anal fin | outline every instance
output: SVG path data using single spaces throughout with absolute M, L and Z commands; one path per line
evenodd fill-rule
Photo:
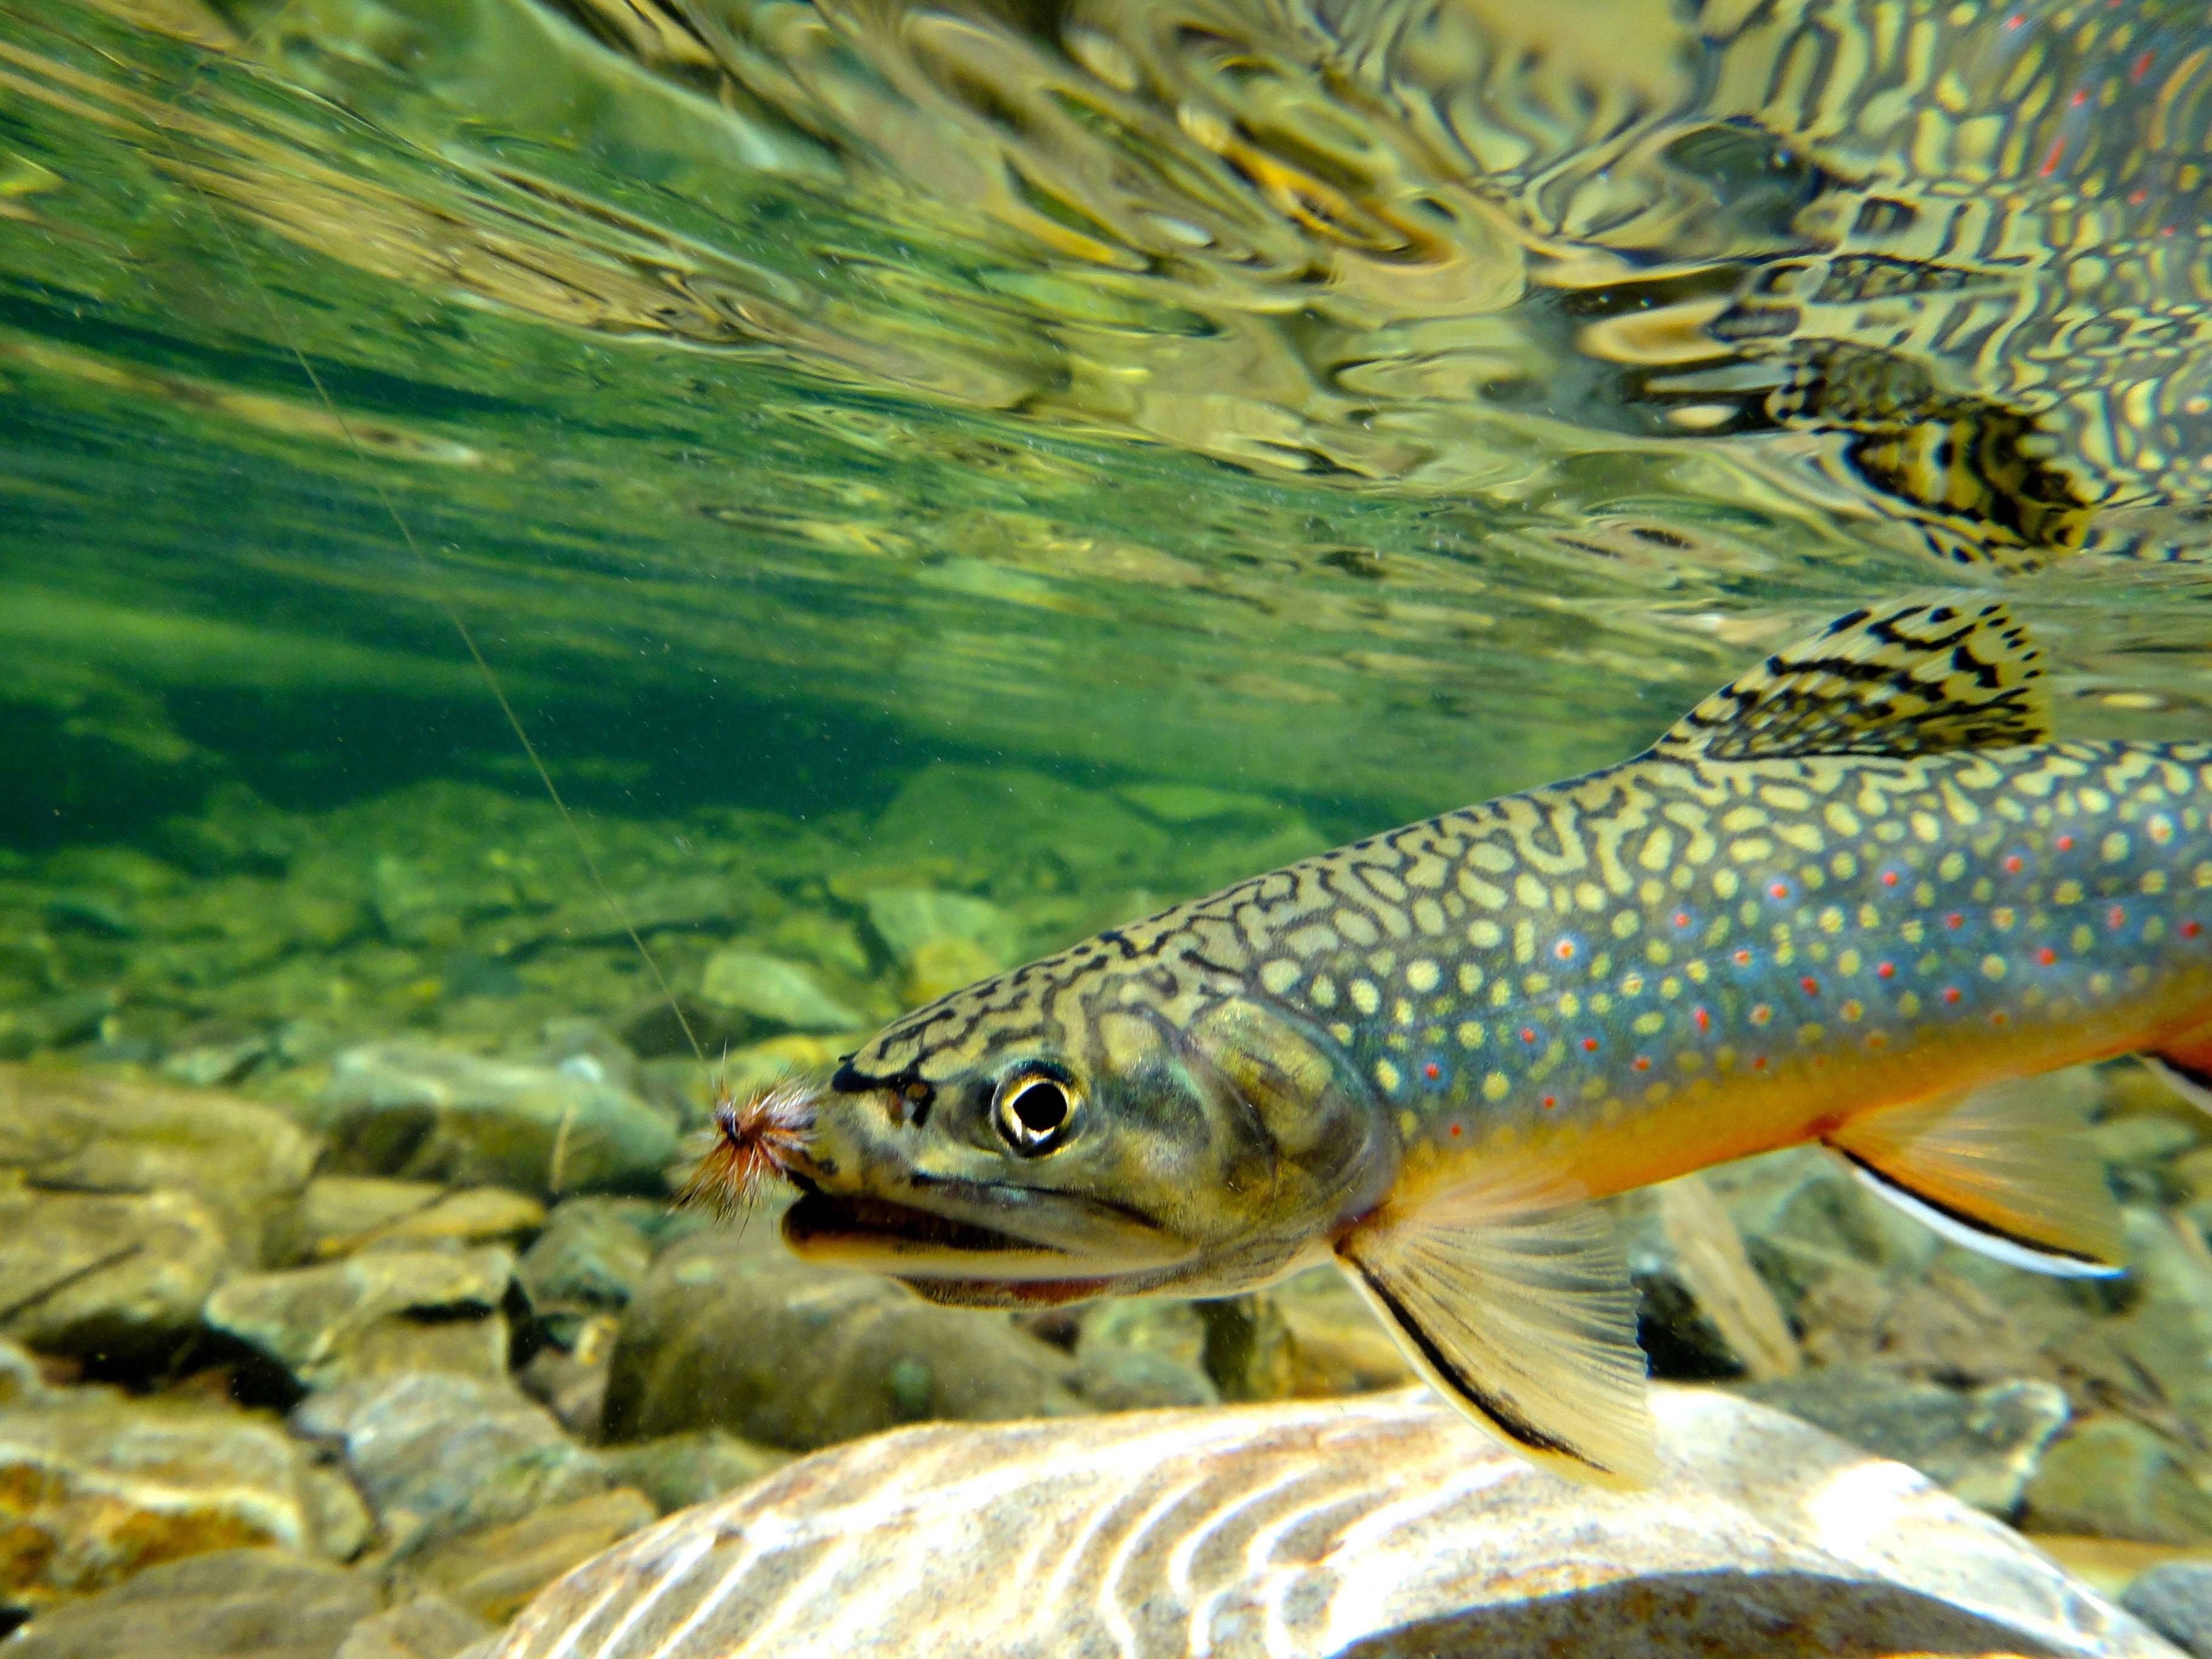
M 1541 1466 L 1583 1480 L 1612 1486 L 1640 1486 L 1656 1474 L 1653 1426 L 1645 1397 L 1646 1360 L 1635 1339 L 1637 1298 L 1607 1216 L 1564 1184 L 1499 1175 L 1450 1189 L 1405 1213 L 1388 1209 L 1352 1230 L 1337 1245 L 1341 1265 L 1382 1316 L 1424 1377 L 1463 1411 Z
M 1966 1095 L 1870 1111 L 1851 1120 L 1826 1138 L 1869 1188 L 1953 1241 L 2011 1265 L 2057 1276 L 2103 1277 L 2124 1273 L 2120 1212 L 2104 1180 L 2102 1163 L 2084 1138 L 2085 1117 L 2061 1074 L 1995 1085 Z

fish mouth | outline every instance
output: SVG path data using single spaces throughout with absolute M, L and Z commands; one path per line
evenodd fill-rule
M 805 1191 L 785 1212 L 781 1224 L 785 1242 L 804 1258 L 888 1251 L 903 1257 L 909 1254 L 938 1253 L 971 1261 L 974 1256 L 1010 1254 L 1064 1256 L 1065 1253 L 982 1224 L 872 1196 L 835 1194 L 817 1189 Z

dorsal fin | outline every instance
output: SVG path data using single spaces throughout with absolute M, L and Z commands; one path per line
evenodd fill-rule
M 2040 650 L 2002 602 L 1976 594 L 1949 592 L 1917 596 L 1850 612 L 1707 697 L 1668 730 L 1650 752 L 1668 758 L 1733 761 L 1842 754 L 1902 757 L 2046 742 L 2050 735 Z

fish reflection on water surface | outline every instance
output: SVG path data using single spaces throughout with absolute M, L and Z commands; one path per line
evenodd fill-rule
M 1467 1412 L 1538 1461 L 1593 1480 L 1634 1481 L 1653 1465 L 1633 1291 L 1597 1199 L 1723 1161 L 1815 1139 L 1836 1150 L 1870 1188 L 1959 1241 L 2045 1273 L 2099 1276 L 2119 1271 L 2118 1212 L 2067 1109 L 2023 1079 L 2094 1059 L 2140 1052 L 2202 1100 L 2212 1045 L 2212 744 L 2051 741 L 2037 647 L 1998 601 L 1939 594 L 1853 611 L 1699 703 L 1646 752 L 1613 768 L 1375 836 L 1091 939 L 908 1014 L 848 1059 L 829 1082 L 725 1117 L 724 1164 L 775 1169 L 801 1188 L 783 1231 L 800 1255 L 873 1267 L 942 1304 L 1030 1307 L 1114 1293 L 1225 1294 L 1333 1257 L 1367 1296 L 1425 1376 Z

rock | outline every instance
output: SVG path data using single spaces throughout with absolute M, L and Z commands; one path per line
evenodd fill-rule
M 189 1194 L 219 1218 L 238 1260 L 252 1266 L 283 1260 L 291 1206 L 306 1184 L 317 1156 L 318 1144 L 283 1114 L 216 1091 L 149 1086 L 114 1076 L 38 1066 L 0 1066 L 0 1169 L 18 1170 L 33 1187 L 84 1193 L 119 1194 L 179 1191 Z
M 1774 1294 L 1755 1268 L 1730 1212 L 1703 1177 L 1695 1174 L 1622 1196 L 1613 1208 L 1632 1282 L 1640 1294 L 1638 1339 L 1650 1357 L 1655 1375 L 1686 1380 L 1779 1376 L 1797 1369 L 1798 1346 Z
M 1020 929 L 1014 919 L 998 906 L 972 895 L 927 888 L 892 887 L 874 889 L 865 895 L 864 904 L 869 925 L 893 960 L 905 966 L 932 945 L 960 944 L 974 947 L 979 957 L 991 963 L 985 972 L 995 971 L 1011 963 L 1018 950 Z
M 1118 881 L 1133 884 L 1155 875 L 1170 847 L 1171 834 L 1109 795 L 1020 769 L 937 763 L 908 777 L 878 822 L 872 843 L 884 856 L 939 854 L 984 863 L 1000 867 L 1015 861 L 1039 860 L 1066 871 L 1081 885 L 1098 886 Z
M 356 1176 L 320 1176 L 311 1182 L 301 1198 L 296 1232 L 301 1255 L 322 1261 L 365 1249 L 388 1245 L 520 1243 L 544 1227 L 548 1215 L 544 1206 L 533 1198 L 495 1186 L 450 1189 L 435 1183 Z
M 118 999 L 112 989 L 95 988 L 66 992 L 35 1001 L 0 1009 L 0 1060 L 22 1060 L 41 1050 L 88 1041 L 99 1035 L 118 1007 Z
M 1875 1455 L 1911 1464 L 1969 1504 L 2002 1517 L 2016 1511 L 2041 1453 L 2071 1414 L 2063 1390 L 2045 1381 L 2017 1381 L 1991 1384 L 1969 1392 L 1905 1379 L 1869 1366 L 1818 1369 L 1748 1386 L 1744 1394 L 1806 1420 Z
M 2173 1445 L 2142 1423 L 2115 1413 L 2085 1419 L 2045 1451 L 2026 1490 L 2022 1525 L 2033 1531 L 2090 1534 L 2171 1544 L 2197 1542 L 2212 1537 L 2212 1494 L 2191 1476 Z
M 376 1610 L 377 1593 L 369 1577 L 270 1548 L 232 1548 L 155 1566 L 99 1595 L 40 1615 L 6 1646 L 9 1659 L 113 1659 L 127 1655 L 163 1659 L 333 1659 L 351 1630 Z
M 1281 1321 L 1287 1345 L 1289 1398 L 1336 1396 L 1406 1386 L 1419 1380 L 1395 1343 L 1341 1273 L 1332 1266 L 1303 1271 L 1268 1292 Z
M 1088 1406 L 1100 1411 L 1123 1411 L 1218 1404 L 1221 1395 L 1204 1370 L 1181 1363 L 1163 1354 L 1095 1343 L 1080 1352 L 1069 1384 Z
M 1285 808 L 1265 797 L 1178 782 L 1146 782 L 1123 785 L 1115 793 L 1154 819 L 1178 826 L 1231 820 L 1264 823 L 1285 816 Z
M 1224 1400 L 1243 1401 L 1285 1400 L 1290 1395 L 1293 1372 L 1288 1328 L 1276 1299 L 1268 1294 L 1247 1294 L 1202 1301 L 1195 1304 L 1206 1328 L 1205 1368 Z
M 161 1060 L 160 1068 L 165 1079 L 197 1087 L 212 1087 L 232 1083 L 242 1078 L 272 1051 L 273 1041 L 268 1031 L 244 1027 L 228 1020 L 201 1021 L 180 1033 Z
M 46 1385 L 35 1359 L 25 1349 L 13 1342 L 0 1338 L 0 1408 L 44 1393 Z
M 1005 963 L 980 945 L 963 939 L 939 939 L 925 942 L 907 961 L 899 987 L 902 1001 L 911 1007 L 927 1004 L 998 972 Z
M 513 1276 L 514 1259 L 505 1249 L 489 1247 L 466 1251 L 389 1249 L 364 1252 L 328 1265 L 245 1276 L 234 1279 L 208 1300 L 206 1323 L 245 1341 L 283 1365 L 302 1385 L 313 1389 L 394 1371 L 455 1371 L 495 1380 L 507 1375 L 509 1336 L 501 1306 Z
M 2176 1563 L 2156 1565 L 2136 1577 L 2121 1597 L 2121 1606 L 2195 1659 L 2212 1659 L 2212 1563 Z
M 35 1607 L 100 1589 L 161 1561 L 241 1546 L 266 1544 L 343 1559 L 365 1543 L 368 1525 L 362 1508 L 274 1422 L 233 1408 L 130 1399 L 102 1387 L 46 1389 L 0 1409 L 0 1598 Z
M 792 1453 L 750 1443 L 719 1431 L 709 1430 L 675 1435 L 606 1449 L 601 1459 L 611 1480 L 644 1492 L 663 1515 L 714 1498 L 775 1471 L 792 1461 Z
M 665 1211 L 641 1201 L 579 1197 L 568 1200 L 555 1208 L 542 1234 L 521 1258 L 516 1276 L 538 1318 L 552 1326 L 559 1340 L 562 1330 L 596 1314 L 619 1313 L 644 1279 L 651 1261 L 653 1239 Z
M 1065 1383 L 1071 1365 L 1063 1352 L 1018 1330 L 1000 1314 L 933 1307 L 876 1274 L 805 1264 L 781 1255 L 770 1241 L 721 1230 L 683 1241 L 661 1255 L 623 1316 L 608 1386 L 604 1427 L 611 1439 L 635 1439 L 715 1426 L 767 1445 L 805 1449 L 927 1417 L 975 1419 L 1073 1413 L 1085 1409 Z
M 538 1511 L 524 1518 L 441 1541 L 416 1553 L 408 1563 L 407 1577 L 447 1598 L 465 1610 L 492 1623 L 504 1623 L 546 1583 L 631 1533 L 655 1521 L 659 1512 L 645 1495 L 629 1487 L 618 1487 Z
M 848 1031 L 870 1024 L 867 1014 L 838 1000 L 821 984 L 811 968 L 739 946 L 718 951 L 705 964 L 699 994 L 708 1002 L 744 1013 L 769 1026 L 806 1031 Z
M 492 1184 L 537 1194 L 599 1189 L 642 1192 L 660 1191 L 663 1170 L 678 1155 L 678 1133 L 673 1118 L 616 1085 L 561 1067 L 486 1060 L 410 1041 L 356 1047 L 337 1056 L 318 1108 L 333 1140 L 333 1164 L 344 1173 L 388 1175 L 456 1185 Z
M 1141 1297 L 1108 1297 L 1081 1306 L 1075 1310 L 1079 1321 L 1076 1351 L 1079 1357 L 1097 1346 L 1110 1346 L 1161 1355 L 1188 1369 L 1203 1372 L 1207 1337 L 1206 1322 L 1199 1304 L 1186 1300 Z
M 511 1385 L 453 1373 L 428 1372 L 372 1378 L 309 1396 L 293 1412 L 293 1426 L 301 1435 L 330 1442 L 340 1451 L 397 1553 L 473 1528 L 504 1523 L 537 1510 L 605 1490 L 611 1483 L 597 1457 L 567 1437 L 551 1416 Z
M 641 1659 L 672 1650 L 732 1659 L 1112 1654 L 1257 1659 L 1470 1654 L 1804 1655 L 1980 1652 L 2158 1659 L 2165 1647 L 1998 1524 L 1902 1468 L 1866 1455 L 1782 1414 L 1710 1392 L 1657 1389 L 1664 1473 L 1648 1490 L 1607 1492 L 1540 1474 L 1421 1391 L 1244 1409 L 1148 1413 L 1085 1422 L 912 1429 L 805 1459 L 726 1500 L 692 1510 L 623 1542 L 544 1592 L 488 1652 L 500 1659 Z
M 0 1170 L 0 1333 L 47 1352 L 142 1364 L 155 1363 L 197 1329 L 201 1305 L 230 1265 L 230 1242 L 221 1218 L 190 1194 L 176 1192 L 111 1194 L 27 1189 L 18 1171 Z
M 483 1621 L 435 1594 L 425 1594 L 398 1604 L 354 1626 L 337 1650 L 336 1659 L 448 1659 L 487 1634 L 490 1627 Z
M 597 1315 L 574 1321 L 564 1318 L 547 1329 L 556 1338 L 538 1349 L 516 1375 L 516 1382 L 530 1396 L 543 1404 L 568 1432 L 587 1441 L 596 1441 L 603 1434 L 605 1396 L 620 1322 L 611 1315 Z

